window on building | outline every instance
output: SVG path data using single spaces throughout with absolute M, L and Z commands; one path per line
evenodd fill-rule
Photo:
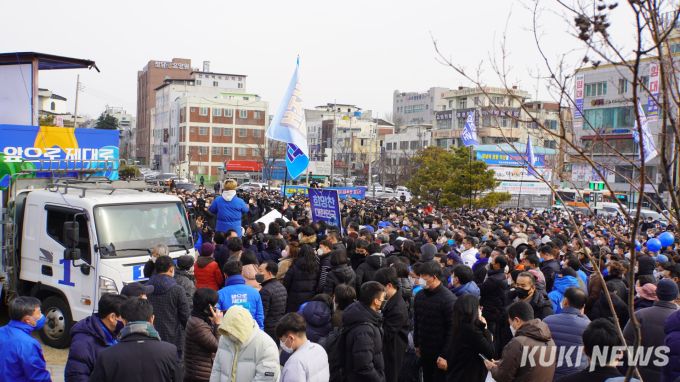
M 208 147 L 206 146 L 199 146 L 198 149 L 199 155 L 206 155 L 208 152 Z
M 545 124 L 548 129 L 554 130 L 557 130 L 557 120 L 547 120 L 546 119 Z
M 451 110 L 453 107 L 454 102 L 453 100 L 449 100 L 448 106 Z
M 56 110 L 56 106 L 55 102 L 51 102 L 51 110 L 54 111 Z
M 239 130 L 239 137 L 247 137 L 247 129 L 244 129 L 242 128 L 237 130 Z
M 467 118 L 458 118 L 458 122 L 457 125 L 459 129 L 463 129 L 465 125 L 466 119 Z
M 223 128 L 222 131 L 222 135 L 225 136 L 232 136 L 232 129 L 230 128 Z
M 467 98 L 463 97 L 465 98 L 460 98 L 459 101 L 458 109 L 466 109 L 467 107 Z
M 223 155 L 227 156 L 231 156 L 232 154 L 232 148 L 230 147 L 223 147 Z
M 238 88 L 241 89 L 244 87 L 243 84 L 244 83 L 238 83 Z
M 425 105 L 425 110 L 428 110 L 429 106 L 430 105 Z
M 208 114 L 208 108 L 199 108 L 199 115 L 202 116 L 207 116 Z
M 244 95 L 243 100 L 249 100 L 249 97 L 245 96 Z
M 410 144 L 410 149 L 413 150 L 417 149 L 418 143 L 418 141 L 411 141 Z
M 222 128 L 218 127 L 213 127 L 212 130 L 214 136 L 221 136 L 222 134 Z
M 479 97 L 474 97 L 473 100 L 474 106 L 479 106 Z
M 261 119 L 262 117 L 262 111 L 254 111 L 254 118 L 257 119 Z
M 428 147 L 428 141 L 426 140 L 422 142 L 423 144 L 422 148 L 423 147 Z
M 497 106 L 499 106 L 503 105 L 503 97 L 501 96 L 492 96 L 492 103 Z
M 544 147 L 549 148 L 557 148 L 557 142 L 554 140 L 544 140 Z
M 508 127 L 508 118 L 506 117 L 500 117 L 500 121 L 501 127 Z
M 212 149 L 212 155 L 220 155 L 221 153 L 221 147 L 215 146 L 213 146 Z
M 239 117 L 242 118 L 247 118 L 247 110 L 239 110 Z
M 600 83 L 596 83 L 586 84 L 586 97 L 601 96 L 608 94 L 607 93 L 607 82 L 598 82 Z
M 247 148 L 240 147 L 239 149 L 238 147 L 238 155 L 241 156 L 247 156 Z
M 262 130 L 256 129 L 254 130 L 253 131 L 253 137 L 258 138 L 260 138 L 262 133 Z
M 399 145 L 399 149 L 404 150 L 408 149 L 409 142 L 407 141 L 401 141 Z
M 360 155 L 360 159 L 361 161 L 365 161 L 367 157 L 366 153 L 361 153 Z
M 618 94 L 623 94 L 627 93 L 628 82 L 627 79 L 619 79 L 618 84 Z
M 197 87 L 198 86 L 202 85 L 202 81 L 201 80 L 197 80 L 196 83 Z
M 199 129 L 199 135 L 207 135 L 208 133 L 208 127 L 202 126 L 200 126 Z
M 224 116 L 227 117 L 232 117 L 233 111 L 232 109 L 225 109 L 224 112 Z
M 213 111 L 213 116 L 221 116 L 222 112 L 222 109 L 216 108 L 214 108 Z
M 213 81 L 213 85 L 214 87 L 218 87 L 219 86 L 219 82 L 217 81 Z
M 680 44 L 669 44 L 669 47 L 670 53 L 674 54 L 675 53 L 680 53 Z
M 361 139 L 360 142 L 360 146 L 365 146 L 365 139 Z
M 584 115 L 585 119 L 583 127 L 585 129 L 620 128 L 630 128 L 634 126 L 635 116 L 633 106 L 624 106 L 620 107 L 584 110 Z M 646 104 L 642 106 L 646 113 Z

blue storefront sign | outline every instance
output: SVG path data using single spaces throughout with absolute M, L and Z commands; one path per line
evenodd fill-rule
M 330 225 L 338 226 L 341 218 L 339 204 L 338 192 L 336 190 L 322 189 L 309 189 L 309 197 L 312 213 L 313 221 L 316 222 L 320 220 L 324 220 Z
M 509 154 L 494 152 L 476 151 L 476 160 L 482 161 L 489 165 L 498 165 L 521 166 L 526 166 L 526 163 L 523 159 L 521 155 L 517 154 Z M 545 155 L 535 155 L 536 162 L 533 165 L 536 167 L 545 167 Z

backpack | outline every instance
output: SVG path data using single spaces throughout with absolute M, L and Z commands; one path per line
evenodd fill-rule
M 345 327 L 340 328 L 335 328 L 325 337 L 321 338 L 317 343 L 324 348 L 327 353 L 330 373 L 330 378 L 329 382 L 343 382 L 345 378 L 344 368 L 345 362 L 346 343 L 345 342 L 347 333 L 353 328 L 360 325 L 369 325 L 374 328 L 374 325 L 368 322 L 361 322 Z

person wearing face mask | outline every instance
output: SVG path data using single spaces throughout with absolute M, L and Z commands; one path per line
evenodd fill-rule
M 196 279 L 193 272 L 193 269 L 195 261 L 193 255 L 182 255 L 177 260 L 174 277 L 179 285 L 181 285 L 185 290 L 188 301 L 191 309 L 193 302 L 193 296 L 196 290 Z M 214 252 L 214 246 L 210 243 L 206 243 L 202 245 L 208 245 L 212 247 Z
M 259 270 L 264 276 L 259 293 L 261 297 L 264 317 L 263 323 L 265 332 L 270 335 L 275 342 L 277 341 L 274 330 L 277 322 L 285 313 L 287 296 L 287 292 L 284 286 L 275 279 L 279 269 L 278 263 L 268 261 L 261 264 Z
M 300 316 L 294 313 L 288 313 L 276 324 L 276 335 L 284 352 L 291 355 L 281 372 L 281 381 L 292 381 L 307 382 L 328 381 L 330 378 L 330 372 L 327 353 L 323 347 L 309 340 L 306 335 L 307 327 L 305 320 Z
M 163 341 L 171 343 L 177 347 L 178 351 L 178 358 L 181 359 L 181 355 L 184 343 L 184 330 L 191 311 L 190 305 L 187 299 L 185 289 L 179 285 L 174 277 L 175 271 L 175 265 L 172 258 L 168 256 L 161 256 L 156 260 L 155 265 L 157 273 L 146 284 L 154 286 L 154 292 L 146 296 L 153 307 L 154 314 L 159 319 L 155 328 Z
M 184 381 L 209 381 L 211 374 L 214 356 L 218 348 L 218 343 L 221 336 L 218 329 L 223 319 L 223 312 L 215 308 L 219 297 L 217 291 L 208 287 L 198 288 L 193 297 L 193 308 L 191 312 L 191 316 L 187 323 L 184 350 Z
M 478 252 L 474 245 L 474 239 L 470 236 L 466 236 L 463 240 L 463 242 L 460 247 L 461 252 L 460 256 L 463 263 L 471 268 L 477 260 L 476 256 Z
M 495 336 L 497 323 L 498 319 L 502 313 L 502 309 L 504 305 L 504 296 L 509 287 L 504 270 L 507 265 L 507 256 L 499 255 L 492 260 L 487 279 L 483 283 L 479 284 L 480 298 L 480 304 L 483 308 L 482 314 L 486 321 L 490 332 Z
M 169 248 L 164 244 L 158 244 L 153 250 L 151 255 L 149 259 L 145 265 L 143 271 L 145 278 L 149 278 L 156 273 L 155 266 L 155 262 L 159 257 L 164 256 L 169 254 Z
M 318 260 L 320 267 L 320 272 L 319 279 L 317 285 L 317 293 L 323 292 L 326 281 L 331 264 L 331 254 L 332 242 L 329 240 L 322 240 L 319 244 L 317 251 Z
M 98 304 L 98 312 L 76 323 L 71 330 L 72 340 L 64 373 L 64 379 L 68 382 L 88 381 L 94 367 L 95 362 L 102 350 L 117 343 L 117 338 L 124 325 L 120 313 L 120 307 L 127 298 L 119 294 L 103 294 Z
M 177 357 L 177 348 L 172 344 L 163 341 L 154 326 L 160 326 L 154 319 L 154 309 L 149 301 L 139 298 L 129 298 L 120 306 L 121 316 L 125 325 L 120 334 L 119 343 L 114 346 L 110 346 L 101 351 L 97 359 L 89 382 L 108 382 L 127 381 L 132 382 L 155 381 L 182 381 L 182 368 Z
M 237 183 L 234 179 L 229 179 L 224 182 L 224 190 L 221 196 L 217 197 L 210 206 L 208 211 L 217 215 L 216 230 L 224 232 L 234 228 L 239 238 L 242 236 L 241 224 L 242 226 L 242 214 L 250 212 L 250 209 L 243 200 L 236 196 L 236 190 Z
M 379 283 L 372 280 L 361 285 L 360 299 L 346 308 L 343 313 L 342 322 L 344 329 L 340 341 L 344 340 L 344 353 L 339 354 L 340 367 L 344 369 L 345 382 L 379 382 L 386 381 L 384 366 L 382 332 L 380 328 L 382 321 L 382 314 L 378 312 L 386 302 L 384 298 L 384 287 Z
M 393 268 L 383 268 L 376 272 L 375 281 L 383 285 L 385 289 L 384 298 L 387 302 L 381 310 L 383 317 L 383 356 L 385 364 L 385 381 L 398 381 L 400 372 L 408 343 L 408 334 L 410 330 L 411 323 L 408 312 L 408 308 L 404 300 L 395 269 Z
M 442 267 L 437 262 L 429 261 L 421 265 L 419 284 L 422 288 L 416 295 L 414 303 L 414 324 L 413 337 L 416 354 L 421 358 L 424 381 L 444 381 L 446 377 L 446 372 L 448 349 L 452 341 L 453 316 L 454 306 L 457 297 L 446 288 L 441 281 L 442 275 Z
M 554 255 L 552 247 L 548 245 L 545 245 L 539 248 L 539 255 L 544 261 L 540 265 L 540 269 L 544 276 L 546 281 L 546 289 L 548 292 L 552 291 L 552 288 L 555 281 L 556 275 L 560 270 L 560 264 Z
M 538 319 L 534 318 L 532 307 L 525 301 L 516 301 L 507 308 L 508 321 L 514 338 L 504 347 L 500 361 L 483 361 L 495 381 L 512 381 L 520 377 L 522 381 L 552 381 L 555 372 L 556 362 L 540 362 L 541 354 L 552 354 L 556 351 L 554 342 L 547 324 Z M 523 352 L 533 359 L 529 360 L 522 356 Z
M 364 263 L 358 266 L 356 270 L 356 285 L 359 286 L 368 281 L 374 281 L 374 276 L 378 269 L 386 267 L 387 263 L 385 256 L 381 251 L 380 245 L 376 243 L 370 243 L 366 250 L 367 256 Z

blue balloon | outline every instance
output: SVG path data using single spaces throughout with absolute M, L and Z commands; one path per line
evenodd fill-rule
M 487 241 L 487 237 L 485 236 L 482 237 L 482 242 L 483 242 Z
M 640 242 L 636 240 L 635 242 L 636 246 L 636 251 L 640 251 L 641 249 L 641 244 Z
M 602 231 L 603 234 L 606 234 L 607 232 L 606 228 L 605 230 L 604 228 Z
M 661 242 L 658 240 L 654 238 L 647 241 L 646 244 L 647 249 L 648 249 L 652 252 L 656 252 L 660 250 L 661 248 Z
M 663 247 L 665 247 L 669 246 L 673 244 L 675 239 L 672 233 L 670 232 L 663 232 L 658 238 L 658 239 Z

